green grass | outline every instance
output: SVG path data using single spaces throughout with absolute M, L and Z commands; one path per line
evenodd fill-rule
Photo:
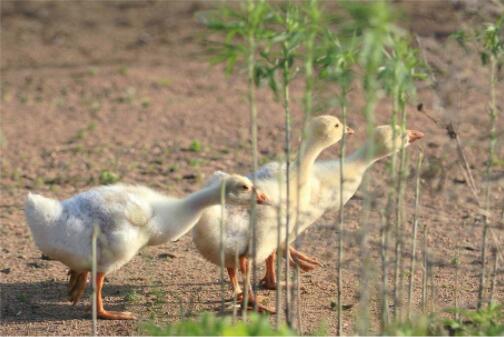
M 123 76 L 127 76 L 129 71 L 128 67 L 126 66 L 122 66 L 118 69 L 118 73 Z
M 159 79 L 157 82 L 158 85 L 162 87 L 169 87 L 172 83 L 173 82 L 169 79 L 165 78 L 163 79 Z
M 151 101 L 150 98 L 146 97 L 144 97 L 143 99 L 142 97 L 141 104 L 142 108 L 146 109 L 147 108 L 151 105 Z
M 487 307 L 479 310 L 451 309 L 445 311 L 452 313 L 459 313 L 460 319 L 443 319 L 438 314 L 434 314 L 418 317 L 413 320 L 392 324 L 385 329 L 384 334 L 394 336 L 438 336 L 442 335 L 459 336 L 499 336 L 504 335 L 504 313 L 502 305 L 493 303 Z
M 70 139 L 70 143 L 73 143 L 81 141 L 85 139 L 88 135 L 96 130 L 97 126 L 96 122 L 92 121 L 85 127 L 78 130 L 77 131 L 75 135 Z
M 189 148 L 190 151 L 195 152 L 201 152 L 202 150 L 202 144 L 197 140 L 193 140 L 190 145 Z
M 21 302 L 26 303 L 28 302 L 28 295 L 24 293 L 20 293 L 16 295 L 17 300 Z
M 193 167 L 197 167 L 202 166 L 200 165 L 204 162 L 200 159 L 196 158 L 190 158 L 188 162 L 189 166 Z
M 100 184 L 105 185 L 112 184 L 117 182 L 120 180 L 120 176 L 117 174 L 111 171 L 107 170 L 102 170 L 99 175 L 99 180 Z
M 233 323 L 230 317 L 218 317 L 211 313 L 204 313 L 195 319 L 182 320 L 170 325 L 162 326 L 158 326 L 152 323 L 145 324 L 139 329 L 143 332 L 153 336 L 288 336 L 295 335 L 295 332 L 283 325 L 277 330 L 272 327 L 267 316 L 263 316 L 256 314 L 250 314 L 248 322 L 240 321 Z
M 153 304 L 155 305 L 159 305 L 165 303 L 165 291 L 164 291 L 160 288 L 154 288 L 148 292 L 147 295 L 153 298 Z
M 138 301 L 139 297 L 136 291 L 134 290 L 130 290 L 125 294 L 124 299 L 125 301 L 133 303 L 137 301 Z

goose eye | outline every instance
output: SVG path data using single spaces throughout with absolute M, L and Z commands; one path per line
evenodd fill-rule
M 335 128 L 339 128 L 339 124 L 335 124 Z
M 247 191 L 250 190 L 249 186 L 245 185 L 242 185 L 241 187 L 242 189 Z

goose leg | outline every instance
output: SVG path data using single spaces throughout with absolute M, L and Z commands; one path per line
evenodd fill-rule
M 290 260 L 291 265 L 295 265 L 297 264 L 304 272 L 310 271 L 316 268 L 321 266 L 321 263 L 316 259 L 308 256 L 294 249 L 293 247 L 289 246 L 289 254 L 292 259 L 290 259 Z
M 237 269 L 235 268 L 227 268 L 227 270 L 231 284 L 233 290 L 235 294 L 238 294 L 242 292 L 239 283 L 237 275 Z
M 98 318 L 112 320 L 133 320 L 137 318 L 130 312 L 126 312 L 108 311 L 104 309 L 102 295 L 102 289 L 104 285 L 105 274 L 101 272 L 97 273 L 96 282 L 97 290 L 96 294 L 97 308 L 97 312 Z
M 289 247 L 289 262 L 292 267 L 298 265 L 303 271 L 307 272 L 312 270 L 321 265 L 319 261 L 304 254 L 298 251 L 291 247 Z M 266 289 L 271 290 L 276 290 L 276 273 L 275 269 L 276 251 L 274 251 L 266 260 L 266 274 L 260 282 L 260 285 Z
M 247 308 L 244 308 L 245 300 L 244 293 L 240 293 L 238 296 L 238 301 L 241 302 L 242 310 L 248 310 L 257 307 L 257 311 L 261 313 L 267 313 L 274 314 L 276 313 L 274 309 L 271 309 L 263 305 L 258 302 L 258 298 L 253 293 L 251 285 L 249 281 L 247 281 L 246 285 L 248 289 L 248 301 Z M 244 256 L 239 258 L 240 270 L 244 274 L 245 280 L 249 280 L 248 275 L 250 271 L 248 267 L 248 258 Z
M 69 290 L 68 292 L 69 300 L 75 305 L 81 297 L 87 285 L 87 279 L 88 273 L 87 271 L 79 273 L 74 271 L 70 271 L 69 274 L 71 275 L 69 283 Z
M 77 281 L 77 277 L 78 273 L 77 272 L 73 270 L 69 270 L 68 273 L 68 274 L 70 277 L 69 281 L 68 282 L 68 291 L 70 292 L 74 287 Z
M 274 251 L 266 260 L 266 273 L 264 277 L 260 280 L 260 285 L 264 288 L 270 290 L 276 290 L 277 287 L 276 282 L 275 259 L 276 261 L 276 251 Z

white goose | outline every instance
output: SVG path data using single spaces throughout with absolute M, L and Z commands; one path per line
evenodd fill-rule
M 402 143 L 406 147 L 424 136 L 422 132 L 414 130 L 408 130 L 402 132 L 398 125 L 393 129 L 389 124 L 375 127 L 373 139 L 366 141 L 363 145 L 344 160 L 343 175 L 344 179 L 343 190 L 343 205 L 355 194 L 359 187 L 365 173 L 375 162 L 400 150 Z M 331 160 L 329 161 L 319 161 L 315 162 L 312 190 L 312 198 L 310 211 L 304 212 L 299 220 L 300 224 L 299 233 L 302 232 L 319 218 L 328 210 L 338 210 L 340 205 L 340 160 Z M 275 253 L 267 258 L 266 276 L 262 280 L 268 288 L 273 288 L 276 283 L 274 264 Z M 316 260 L 298 252 L 294 252 L 304 257 L 306 264 Z M 295 234 L 291 232 L 290 241 L 295 240 Z M 373 154 L 369 157 L 367 152 L 373 150 Z M 274 171 L 269 173 L 275 175 Z M 293 248 L 289 247 L 290 252 Z
M 296 220 L 298 199 L 300 214 L 310 205 L 313 182 L 313 165 L 316 159 L 324 149 L 336 143 L 341 139 L 344 132 L 354 133 L 349 127 L 345 129 L 343 124 L 334 116 L 321 116 L 311 119 L 307 129 L 307 137 L 301 148 L 299 156 L 300 166 L 298 172 L 293 164 L 290 179 L 290 225 L 292 229 Z M 249 248 L 249 214 L 235 207 L 227 206 L 225 210 L 224 247 L 225 266 L 228 272 L 233 289 L 237 293 L 241 293 L 236 273 L 238 266 L 243 273 L 247 273 L 248 259 L 252 252 Z M 220 234 L 219 225 L 222 207 L 218 205 L 206 210 L 193 231 L 193 239 L 197 248 L 205 258 L 216 265 L 220 265 Z M 277 246 L 277 209 L 272 207 L 257 209 L 256 242 L 256 261 L 264 261 Z M 256 172 L 256 185 L 270 197 L 272 201 L 281 207 L 282 219 L 285 219 L 286 190 L 285 169 L 281 173 L 280 178 L 277 169 L 280 165 L 276 163 L 269 163 Z M 260 311 L 274 312 L 258 304 L 250 290 L 248 304 L 255 303 Z M 281 238 L 285 237 L 285 223 L 282 227 Z M 213 180 L 218 180 L 221 173 L 216 173 Z M 300 188 L 296 195 L 298 183 Z M 236 265 L 236 255 L 238 259 L 238 265 Z M 243 302 L 243 296 L 239 296 Z
M 75 304 L 81 296 L 86 286 L 88 273 L 91 269 L 91 239 L 94 225 L 98 226 L 99 232 L 97 243 L 97 291 L 98 317 L 104 319 L 136 319 L 131 313 L 107 311 L 103 308 L 102 291 L 105 275 L 120 268 L 134 257 L 141 248 L 148 245 L 157 245 L 172 240 L 176 240 L 194 226 L 206 208 L 221 203 L 221 184 L 214 184 L 180 199 L 163 195 L 146 187 L 117 184 L 93 188 L 61 202 L 34 194 L 29 193 L 25 203 L 25 216 L 35 241 L 40 250 L 51 258 L 62 262 L 70 268 L 69 295 L 71 301 Z M 269 203 L 267 196 L 255 188 L 248 178 L 236 175 L 227 175 L 222 179 L 225 186 L 225 197 L 227 202 L 234 205 L 247 206 L 254 194 L 259 204 Z

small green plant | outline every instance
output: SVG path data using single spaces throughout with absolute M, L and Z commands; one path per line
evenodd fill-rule
M 123 76 L 127 76 L 129 71 L 128 67 L 123 65 L 124 66 L 122 66 L 118 69 L 118 73 Z
M 195 158 L 191 158 L 188 162 L 188 164 L 192 167 L 197 167 L 201 166 L 201 165 L 203 161 L 201 159 Z
M 165 303 L 165 292 L 160 288 L 153 288 L 152 290 L 147 293 L 147 295 L 153 299 L 153 304 L 155 305 L 159 305 Z
M 486 269 L 487 239 L 489 223 L 489 216 L 491 213 L 490 190 L 492 185 L 489 178 L 492 172 L 492 163 L 495 156 L 497 139 L 497 120 L 499 113 L 499 108 L 497 104 L 497 83 L 499 79 L 497 75 L 504 63 L 504 14 L 494 22 L 485 24 L 483 28 L 468 32 L 460 31 L 454 34 L 455 39 L 467 50 L 472 50 L 474 49 L 479 51 L 482 65 L 490 67 L 489 78 L 489 89 L 490 99 L 488 108 L 489 120 L 489 137 L 488 156 L 485 174 L 487 178 L 487 182 L 485 185 L 483 205 L 478 199 L 480 206 L 485 206 L 485 212 L 483 224 L 480 283 L 478 295 L 478 307 L 481 308 L 484 302 L 484 298 L 486 279 Z M 467 43 L 471 43 L 473 48 L 467 48 Z
M 124 299 L 125 301 L 130 302 L 132 303 L 137 301 L 140 298 L 135 290 L 130 290 L 125 294 Z
M 97 75 L 98 71 L 99 70 L 95 67 L 89 67 L 87 72 L 89 76 L 93 76 Z
M 106 185 L 115 183 L 119 181 L 120 180 L 120 176 L 117 174 L 111 171 L 107 170 L 102 170 L 99 175 L 99 180 L 100 184 Z
M 439 314 L 434 314 L 414 318 L 414 319 L 388 325 L 383 332 L 385 335 L 398 336 L 438 336 L 442 335 L 459 336 L 502 336 L 504 333 L 504 312 L 501 304 L 491 303 L 488 307 L 477 310 L 453 309 L 447 309 L 446 311 L 452 313 L 456 313 L 461 317 L 458 319 L 442 319 Z
M 170 79 L 164 78 L 163 79 L 159 79 L 157 82 L 157 84 L 161 87 L 167 88 L 168 87 L 172 84 L 172 81 Z
M 504 335 L 504 309 L 502 305 L 492 302 L 486 307 L 478 310 L 450 309 L 449 312 L 453 312 L 457 311 L 461 318 L 458 320 L 450 319 L 444 320 L 444 326 L 450 331 L 450 335 L 461 336 L 500 336 Z
M 202 151 L 202 144 L 197 140 L 193 140 L 190 145 L 189 148 L 190 151 L 195 152 L 197 153 Z
M 85 127 L 78 130 L 74 136 L 70 139 L 70 143 L 73 143 L 78 142 L 85 139 L 88 135 L 91 132 L 95 131 L 97 126 L 96 122 L 92 121 Z
M 146 109 L 147 108 L 151 105 L 151 101 L 150 98 L 146 97 L 144 97 L 143 99 L 142 97 L 141 104 L 142 108 Z
M 24 293 L 20 293 L 16 295 L 16 297 L 20 302 L 27 303 L 28 301 L 28 295 Z
M 194 320 L 183 320 L 167 326 L 161 327 L 151 323 L 143 324 L 140 329 L 144 333 L 154 336 L 292 336 L 296 333 L 289 329 L 284 325 L 280 326 L 279 329 L 275 329 L 271 326 L 267 317 L 256 314 L 249 315 L 248 321 L 240 321 L 233 323 L 230 317 L 218 317 L 211 313 L 204 313 Z

